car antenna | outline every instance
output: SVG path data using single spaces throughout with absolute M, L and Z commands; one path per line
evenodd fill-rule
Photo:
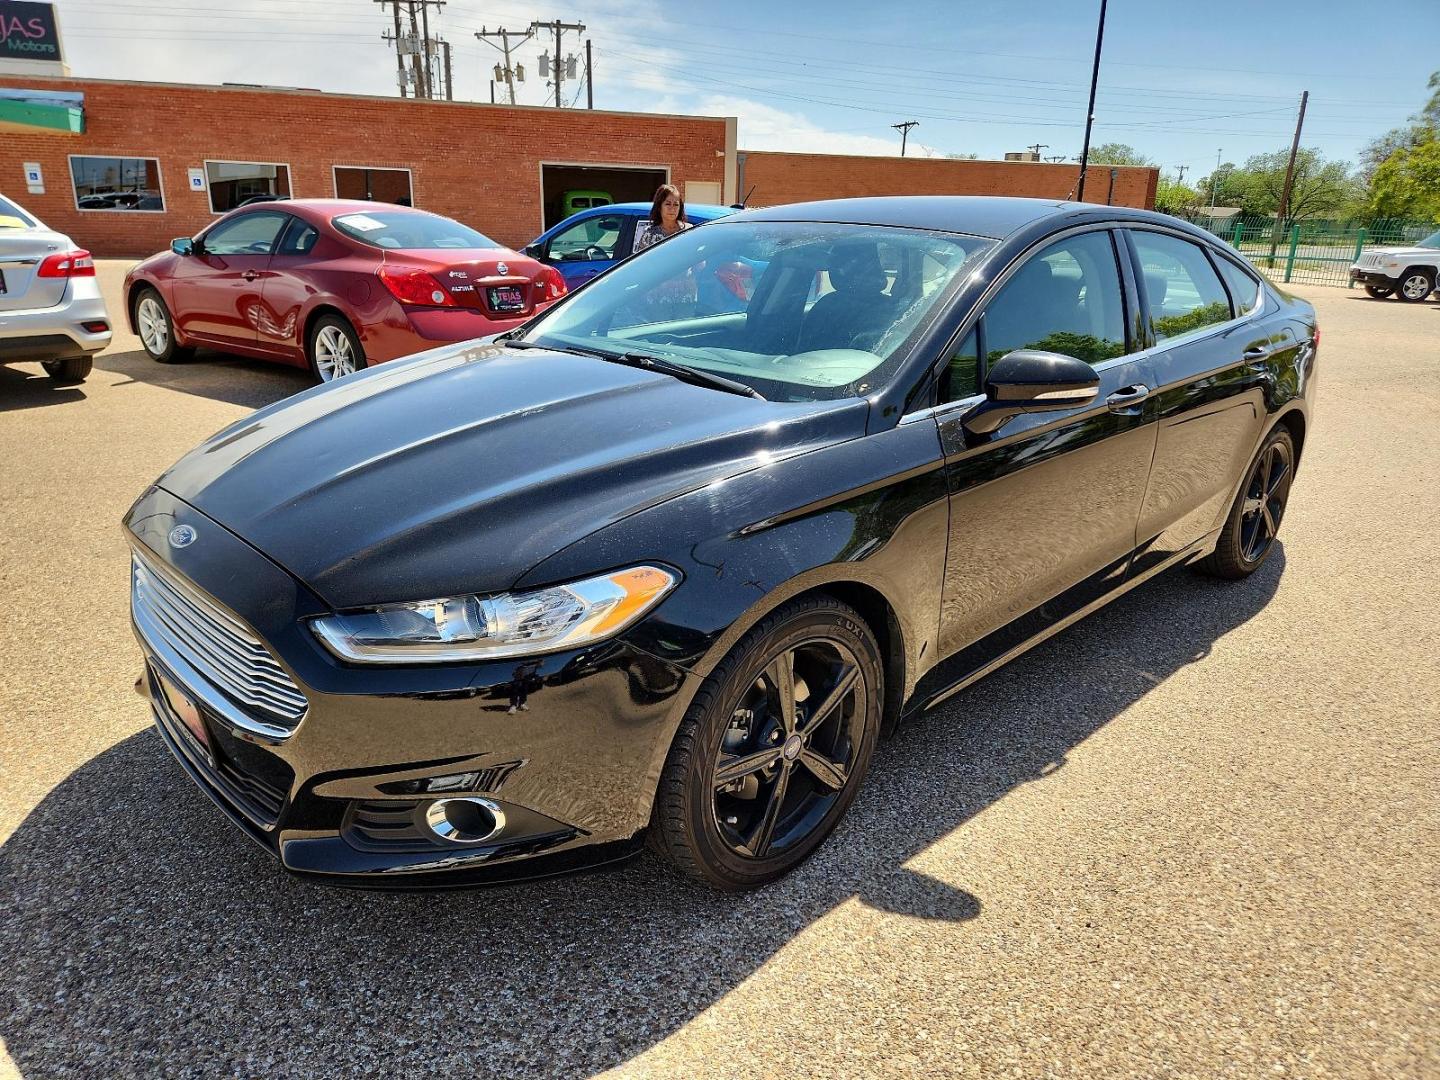
M 756 185 L 752 185 L 741 201 L 732 205 L 733 209 L 741 210 L 745 209 L 748 202 L 755 189 Z

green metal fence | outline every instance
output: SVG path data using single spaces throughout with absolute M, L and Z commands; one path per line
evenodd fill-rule
M 1395 219 L 1379 219 L 1364 223 L 1311 220 L 1260 221 L 1252 220 L 1224 223 L 1204 220 L 1197 222 L 1228 241 L 1248 258 L 1254 266 L 1278 283 L 1292 282 L 1341 286 L 1350 286 L 1349 269 L 1365 247 L 1411 243 L 1434 231 L 1436 224 Z

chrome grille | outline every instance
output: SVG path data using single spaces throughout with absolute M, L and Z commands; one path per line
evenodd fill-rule
M 137 552 L 132 555 L 132 613 L 145 636 L 160 635 L 160 643 L 174 650 L 217 690 L 243 707 L 260 711 L 265 717 L 290 730 L 304 717 L 308 703 L 306 697 L 266 648 L 238 619 L 175 575 L 161 569 Z

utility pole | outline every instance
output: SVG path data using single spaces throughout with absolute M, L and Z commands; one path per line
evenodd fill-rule
M 920 122 L 911 120 L 890 125 L 892 128 L 900 131 L 902 136 L 902 143 L 900 156 L 904 158 L 909 130 L 918 125 Z
M 1218 184 L 1218 175 L 1221 165 L 1221 160 L 1223 153 L 1223 147 L 1217 150 L 1217 161 L 1215 169 L 1212 175 L 1212 190 L 1211 209 L 1213 218 L 1213 212 L 1216 206 L 1216 196 Z
M 443 51 L 444 61 L 444 75 L 446 100 L 453 101 L 453 75 L 451 55 L 451 47 L 448 41 L 441 40 L 439 43 Z
M 1035 156 L 1038 161 L 1040 157 L 1040 152 L 1042 149 L 1049 148 L 1049 144 L 1037 144 L 1027 145 L 1027 149 L 1031 151 Z
M 1084 201 L 1084 191 L 1088 166 L 1088 158 L 1091 134 L 1094 117 L 1095 103 L 1102 50 L 1107 0 L 1101 0 L 1091 84 L 1080 167 L 1080 171 L 1076 186 L 1076 201 Z
M 585 42 L 587 94 L 587 109 L 593 109 L 593 60 L 591 40 L 587 38 Z
M 515 81 L 524 81 L 523 65 L 511 65 L 511 50 L 516 49 L 535 34 L 533 27 L 511 43 L 511 34 L 519 35 L 519 31 L 511 31 L 503 27 L 491 32 L 482 25 L 482 31 L 474 34 L 476 38 L 500 50 L 503 55 L 503 67 L 498 69 L 501 76 L 508 89 L 509 104 L 516 105 Z M 494 38 L 499 38 L 500 44 L 495 44 Z
M 1066 160 L 1066 155 L 1057 155 L 1055 156 L 1047 156 L 1044 160 L 1050 163 L 1060 163 Z
M 553 83 L 555 94 L 555 104 L 557 108 L 563 107 L 563 83 L 566 61 L 562 54 L 562 43 L 564 31 L 584 32 L 586 28 L 584 24 L 568 24 L 557 20 L 552 23 L 533 22 L 531 26 L 531 33 L 538 33 L 540 28 L 554 31 L 555 39 Z
M 1176 167 L 1178 175 L 1177 183 L 1183 185 L 1183 179 L 1185 173 L 1189 167 L 1188 165 L 1177 165 Z
M 394 42 L 396 50 L 397 78 L 400 95 L 403 99 L 408 96 L 406 85 L 404 63 L 401 42 L 400 4 L 398 0 L 374 0 L 383 5 L 388 4 L 392 7 L 394 29 L 392 35 L 381 33 L 382 40 Z
M 1269 257 L 1272 266 L 1278 244 L 1279 236 L 1288 212 L 1299 145 L 1308 99 L 1308 89 L 1302 93 L 1298 116 L 1281 197 L 1277 210 L 1275 227 L 1272 231 L 1272 238 Z

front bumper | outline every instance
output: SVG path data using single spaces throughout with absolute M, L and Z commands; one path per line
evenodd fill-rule
M 1398 279 L 1388 275 L 1379 268 L 1364 266 L 1351 266 L 1349 274 L 1351 282 L 1364 285 L 1370 285 L 1378 287 L 1395 288 L 1398 284 Z
M 111 343 L 112 335 L 111 326 L 103 298 L 90 279 L 73 279 L 62 302 L 54 307 L 0 311 L 0 362 L 36 362 L 74 358 L 98 353 Z M 86 323 L 104 323 L 106 328 L 98 333 L 85 328 Z
M 637 850 L 648 818 L 659 771 L 696 677 L 619 639 L 585 650 L 483 664 L 393 668 L 342 665 L 327 654 L 300 621 L 327 611 L 326 605 L 276 565 L 190 506 L 157 488 L 144 495 L 126 518 L 132 544 L 151 566 L 184 581 L 245 623 L 309 701 L 303 716 L 287 731 L 245 720 L 245 708 L 202 675 L 141 605 L 132 605 L 132 623 L 146 660 L 142 685 L 161 736 L 184 769 L 237 826 L 294 872 L 342 884 L 385 888 L 445 887 L 548 875 L 622 858 Z M 482 844 L 464 845 L 442 840 L 424 828 L 424 810 L 434 798 L 480 793 L 504 810 L 505 828 Z M 466 792 L 423 793 L 412 790 L 421 778 L 478 773 Z M 196 542 L 177 550 L 166 539 L 177 524 L 196 529 Z

